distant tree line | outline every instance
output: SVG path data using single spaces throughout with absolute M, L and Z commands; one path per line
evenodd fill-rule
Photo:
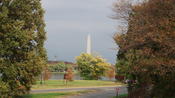
M 73 67 L 72 66 L 71 64 L 67 64 L 63 62 L 58 62 L 60 63 L 53 64 L 49 64 L 48 66 L 48 70 L 51 72 L 64 72 L 68 69 Z

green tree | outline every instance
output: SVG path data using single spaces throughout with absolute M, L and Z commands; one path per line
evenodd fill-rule
M 102 76 L 104 76 L 107 69 L 110 65 L 109 63 L 108 63 L 102 58 L 98 56 L 94 56 L 89 54 L 84 53 L 83 52 L 80 56 L 76 57 L 77 64 L 79 68 L 80 72 L 80 74 L 84 79 L 89 80 L 96 80 L 100 78 Z
M 125 11 L 128 17 L 124 19 L 128 22 L 127 31 L 120 34 L 117 34 L 114 38 L 120 49 L 118 56 L 119 60 L 125 60 L 128 64 L 128 70 L 127 70 L 132 77 L 129 79 L 137 80 L 136 90 L 135 88 L 131 93 L 130 91 L 131 95 L 135 94 L 136 98 L 140 96 L 144 98 L 148 96 L 152 98 L 174 98 L 175 96 L 174 90 L 175 90 L 174 84 L 175 78 L 175 41 L 175 0 L 144 0 L 146 1 L 138 4 L 132 4 L 129 9 L 131 11 Z
M 30 91 L 31 85 L 35 82 L 36 76 L 37 76 L 41 73 L 42 67 L 42 66 L 46 64 L 46 53 L 44 48 L 45 34 L 46 33 L 44 29 L 45 26 L 44 21 L 44 15 L 43 17 L 44 12 L 41 6 L 40 0 L 1 0 L 0 3 L 0 57 L 0 95 L 3 97 L 18 96 L 26 93 Z
M 129 71 L 128 70 L 129 68 L 127 67 L 129 67 L 126 61 L 122 60 L 117 60 L 116 67 L 115 65 L 116 69 L 116 74 L 117 72 L 116 77 L 119 76 L 120 77 L 121 76 L 127 78 L 128 76 L 126 75 L 130 75 L 128 73 Z M 120 80 L 119 78 L 118 80 Z

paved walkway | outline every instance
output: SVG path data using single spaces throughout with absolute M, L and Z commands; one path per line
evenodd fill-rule
M 87 93 L 79 95 L 65 97 L 68 98 L 111 98 L 116 95 L 116 87 L 119 88 L 120 88 L 119 93 L 119 94 L 123 94 L 127 93 L 127 90 L 125 86 L 118 86 L 114 87 L 114 86 L 112 87 L 95 87 L 79 88 L 73 88 L 57 89 L 41 90 L 32 90 L 31 93 L 41 93 L 56 92 L 65 92 L 78 91 L 91 90 L 95 90 L 95 92 Z
M 109 88 L 105 88 L 99 89 L 95 92 L 85 94 L 74 96 L 70 96 L 65 98 L 113 98 L 111 97 L 116 96 L 116 89 L 115 91 L 116 87 L 111 87 Z M 120 94 L 126 94 L 127 92 L 127 91 L 126 87 L 118 87 L 120 88 L 119 93 Z

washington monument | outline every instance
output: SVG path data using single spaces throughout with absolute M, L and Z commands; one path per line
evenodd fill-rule
M 86 53 L 91 54 L 91 38 L 90 34 L 88 34 L 87 39 L 87 48 Z

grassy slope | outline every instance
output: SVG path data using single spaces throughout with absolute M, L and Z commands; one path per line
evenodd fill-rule
M 39 84 L 39 80 L 36 85 L 33 85 L 32 89 L 50 89 L 59 88 L 63 88 L 78 87 L 87 87 L 102 86 L 112 86 L 121 85 L 121 83 L 117 83 L 110 81 L 105 81 L 91 80 L 77 80 L 70 82 L 69 81 L 67 85 L 62 81 L 64 80 L 47 80 L 49 81 L 44 81 L 46 82 L 42 85 Z

